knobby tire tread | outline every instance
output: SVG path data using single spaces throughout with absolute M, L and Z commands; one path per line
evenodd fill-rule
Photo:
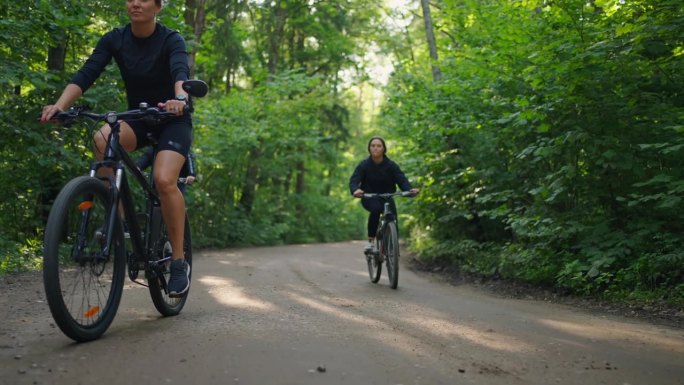
M 399 252 L 398 235 L 396 223 L 392 222 L 388 222 L 386 230 L 386 249 L 387 254 L 386 257 L 386 265 L 388 273 L 389 284 L 392 289 L 396 289 L 398 287 L 399 265 Z

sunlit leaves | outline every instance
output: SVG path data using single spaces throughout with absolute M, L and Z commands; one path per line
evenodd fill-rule
M 640 252 L 655 249 L 666 251 L 681 248 L 681 241 L 661 243 L 655 234 L 677 234 L 684 219 L 682 187 L 684 176 L 681 160 L 684 156 L 681 122 L 684 106 L 681 91 L 673 84 L 681 84 L 684 65 L 680 55 L 684 33 L 680 2 L 671 0 L 647 1 L 565 1 L 540 3 L 492 1 L 449 3 L 433 15 L 445 30 L 437 46 L 450 48 L 440 51 L 445 81 L 431 85 L 426 74 L 407 68 L 393 77 L 389 106 L 385 110 L 395 134 L 416 145 L 406 156 L 424 160 L 416 168 L 433 181 L 428 196 L 442 198 L 426 200 L 419 208 L 419 216 L 429 221 L 438 213 L 442 221 L 431 223 L 432 236 L 442 243 L 457 237 L 476 239 L 488 238 L 496 227 L 486 218 L 495 218 L 508 227 L 509 233 L 498 233 L 497 241 L 525 249 L 524 259 L 501 255 L 500 268 L 513 276 L 547 277 L 550 268 L 560 284 L 593 291 L 615 284 L 615 279 L 625 279 L 623 274 L 614 274 L 611 269 L 627 269 Z M 452 158 L 439 156 L 452 149 L 459 149 Z M 429 68 L 430 62 L 422 57 L 417 67 Z M 507 263 L 523 271 L 504 268 Z M 599 240 L 611 233 L 610 241 Z M 599 223 L 604 232 L 595 232 Z

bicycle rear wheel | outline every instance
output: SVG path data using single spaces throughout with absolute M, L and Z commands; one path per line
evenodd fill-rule
M 396 225 L 394 222 L 388 222 L 385 234 L 385 250 L 387 273 L 390 285 L 392 289 L 396 289 L 398 285 L 399 265 L 399 252 L 398 235 Z
M 99 338 L 107 329 L 113 320 L 120 303 L 125 273 L 125 241 L 120 221 L 116 218 L 111 249 L 107 258 L 103 257 L 103 250 L 106 246 L 106 226 L 112 208 L 111 195 L 101 180 L 86 176 L 82 176 L 74 179 L 67 184 L 58 195 L 50 212 L 45 231 L 43 265 L 44 286 L 49 307 L 55 321 L 64 334 L 76 341 L 89 341 Z
M 379 281 L 381 274 L 381 270 L 382 264 L 376 253 L 379 253 L 381 249 L 381 245 L 378 237 L 376 237 L 376 248 L 375 252 L 366 252 L 366 257 L 368 268 L 369 276 L 372 283 L 376 283 Z
M 172 251 L 171 244 L 167 233 L 166 226 L 162 224 L 159 237 L 154 243 L 150 264 L 158 266 L 148 269 L 147 276 L 150 295 L 156 309 L 164 316 L 173 316 L 180 313 L 186 302 L 189 292 L 186 292 L 184 296 L 173 298 L 169 296 L 166 286 L 170 276 L 170 259 L 157 264 L 158 260 L 162 260 L 167 257 L 171 257 Z M 192 259 L 191 232 L 187 214 L 185 215 L 184 238 L 183 245 L 186 261 L 192 268 Z M 190 278 L 192 278 L 192 269 L 190 269 Z

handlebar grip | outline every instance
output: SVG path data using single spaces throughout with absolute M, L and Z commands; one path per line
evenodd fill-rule
M 173 117 L 177 116 L 175 112 L 170 111 L 165 108 L 163 109 L 159 109 L 159 114 L 164 117 Z M 186 103 L 186 104 L 183 109 L 184 114 L 193 112 L 194 109 L 192 107 L 190 103 Z

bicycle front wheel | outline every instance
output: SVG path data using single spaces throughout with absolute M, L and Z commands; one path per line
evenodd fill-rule
M 387 273 L 390 285 L 392 289 L 396 289 L 398 285 L 399 265 L 399 253 L 398 234 L 395 222 L 388 222 L 385 234 L 385 250 Z
M 381 243 L 378 236 L 376 239 L 376 249 L 373 253 L 373 251 L 366 252 L 366 257 L 368 269 L 369 276 L 372 283 L 376 283 L 379 281 L 381 274 L 381 270 L 382 264 L 377 253 L 379 253 L 381 249 Z
M 125 241 L 120 221 L 116 217 L 111 248 L 107 256 L 102 255 L 106 247 L 106 227 L 112 208 L 111 195 L 101 180 L 86 176 L 82 176 L 74 179 L 67 184 L 58 195 L 50 212 L 45 230 L 43 264 L 44 286 L 49 307 L 55 321 L 64 334 L 76 341 L 82 342 L 97 339 L 105 332 L 113 320 L 120 303 L 125 273 Z
M 152 256 L 150 263 L 151 267 L 148 270 L 147 276 L 150 295 L 156 309 L 164 316 L 173 316 L 179 314 L 184 306 L 188 297 L 189 291 L 180 297 L 170 297 L 166 286 L 170 276 L 170 264 L 171 260 L 166 258 L 172 256 L 172 250 L 170 241 L 165 225 L 162 226 L 159 237 L 154 243 Z M 192 268 L 191 230 L 186 212 L 185 219 L 183 247 L 186 261 Z M 189 280 L 193 277 L 191 268 Z

